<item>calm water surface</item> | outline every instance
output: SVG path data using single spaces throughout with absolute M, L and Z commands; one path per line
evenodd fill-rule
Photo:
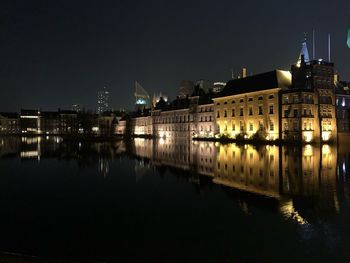
M 175 262 L 350 262 L 350 237 L 349 174 L 350 148 L 345 146 L 337 148 L 326 145 L 319 147 L 308 145 L 301 147 L 254 146 L 248 145 L 222 145 L 209 142 L 198 142 L 136 139 L 130 142 L 95 142 L 63 141 L 59 137 L 41 138 L 0 138 L 0 250 L 46 257 L 84 261 L 129 262 L 134 261 Z

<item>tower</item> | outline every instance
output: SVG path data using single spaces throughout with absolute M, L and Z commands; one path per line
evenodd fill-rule
M 100 114 L 104 112 L 109 110 L 109 94 L 110 96 L 109 90 L 108 92 L 106 85 L 105 87 L 104 85 L 103 90 L 98 91 L 97 98 L 97 113 Z
M 350 26 L 349 26 L 347 40 L 347 45 L 350 49 Z
M 135 103 L 137 109 L 140 110 L 147 109 L 151 108 L 151 99 L 149 95 L 145 89 L 136 81 L 135 82 L 135 94 L 134 92 L 135 100 L 136 100 Z
M 299 67 L 301 63 L 302 59 L 302 56 L 304 56 L 304 60 L 306 64 L 307 63 L 310 61 L 309 54 L 307 46 L 307 44 L 306 33 L 304 39 L 302 42 L 302 46 L 299 57 L 297 62 L 297 66 Z

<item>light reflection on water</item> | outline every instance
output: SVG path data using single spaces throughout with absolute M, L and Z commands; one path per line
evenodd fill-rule
M 325 145 L 318 147 L 311 145 L 305 145 L 296 147 L 288 146 L 260 145 L 259 146 L 230 144 L 224 145 L 212 142 L 159 140 L 135 139 L 130 142 L 119 141 L 113 142 L 89 142 L 79 141 L 64 142 L 60 137 L 38 138 L 2 138 L 0 146 L 0 158 L 18 158 L 22 161 L 31 161 L 38 162 L 43 159 L 74 160 L 81 166 L 95 166 L 100 176 L 106 178 L 113 175 L 117 175 L 118 171 L 110 169 L 114 163 L 126 157 L 134 159 L 134 171 L 136 184 L 140 183 L 150 173 L 170 169 L 173 174 L 178 174 L 185 177 L 189 182 L 201 188 L 203 180 L 209 181 L 212 185 L 221 186 L 238 201 L 239 207 L 249 217 L 254 213 L 250 204 L 253 198 L 255 203 L 264 200 L 272 200 L 277 203 L 278 213 L 287 221 L 293 222 L 299 226 L 301 240 L 309 240 L 320 234 L 315 231 L 315 226 L 323 229 L 329 239 L 329 246 L 336 242 L 338 232 L 327 223 L 337 216 L 348 203 L 349 199 L 349 185 L 347 184 L 349 167 L 349 152 L 341 151 L 336 147 Z M 259 208 L 264 209 L 264 203 L 258 203 Z

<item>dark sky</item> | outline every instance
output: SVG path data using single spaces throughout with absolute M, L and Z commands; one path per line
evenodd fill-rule
M 138 80 L 149 93 L 160 91 L 166 92 L 173 98 L 177 93 L 179 82 L 184 79 L 194 80 L 205 79 L 219 81 L 227 81 L 230 77 L 231 67 L 238 73 L 242 66 L 247 67 L 249 72 L 258 73 L 278 68 L 289 69 L 291 63 L 295 62 L 299 53 L 304 31 L 309 32 L 309 52 L 312 53 L 311 36 L 312 29 L 316 29 L 317 57 L 327 58 L 327 33 L 332 32 L 332 59 L 342 79 L 350 79 L 350 50 L 346 46 L 347 28 L 350 22 L 350 0 L 322 1 L 318 0 L 270 1 L 235 1 L 181 0 L 173 1 L 155 0 L 151 1 L 85 0 L 0 0 L 0 7 L 0 111 L 17 111 L 22 107 L 42 108 L 50 110 L 58 108 L 70 108 L 71 103 L 79 103 L 90 109 L 96 109 L 96 92 L 105 85 L 109 86 L 111 93 L 111 103 L 114 108 L 124 107 L 133 109 L 134 80 Z

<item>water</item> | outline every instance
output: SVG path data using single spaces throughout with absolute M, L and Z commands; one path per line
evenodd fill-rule
M 69 142 L 57 137 L 39 138 L 19 138 L 3 137 L 0 141 L 0 251 L 34 255 L 43 257 L 87 261 L 100 261 L 113 262 L 120 261 L 185 262 L 189 261 L 222 262 L 350 262 L 350 253 L 347 247 L 350 243 L 349 171 L 350 151 L 346 146 L 338 148 L 325 145 L 318 147 L 308 145 L 301 147 L 254 146 L 248 145 L 221 145 L 217 143 L 136 139 L 131 142 Z

